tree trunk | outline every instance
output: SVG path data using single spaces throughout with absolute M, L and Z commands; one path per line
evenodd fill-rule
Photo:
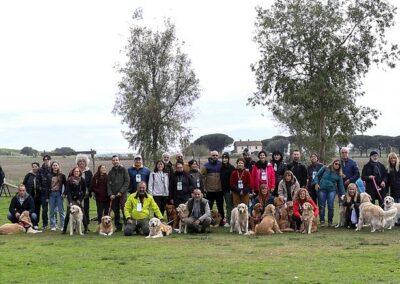
M 320 140 L 319 155 L 320 161 L 324 163 L 325 162 L 326 150 L 326 142 L 325 123 L 325 118 L 323 110 L 322 102 L 322 98 L 320 101 L 320 106 L 319 129 L 319 142 Z M 323 96 L 323 93 L 321 93 L 321 96 Z

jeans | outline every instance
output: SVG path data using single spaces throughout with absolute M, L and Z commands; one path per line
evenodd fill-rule
M 40 198 L 41 198 L 42 214 L 42 225 L 43 227 L 47 227 L 48 225 L 48 197 L 46 192 L 42 192 Z
M 231 217 L 231 212 L 233 208 L 232 196 L 231 192 L 225 192 L 224 194 L 224 198 L 226 206 L 226 210 L 227 214 L 226 215 L 226 219 L 227 223 L 230 223 Z
M 7 217 L 10 222 L 14 223 L 18 223 L 20 221 L 10 212 L 8 212 Z M 30 213 L 30 218 L 32 222 L 32 224 L 38 223 L 37 222 L 37 217 L 36 213 Z
M 319 190 L 318 195 L 319 199 L 318 200 L 319 209 L 320 221 L 325 221 L 325 208 L 327 202 L 328 208 L 328 223 L 332 223 L 333 222 L 334 208 L 334 202 L 336 194 L 336 191 L 331 191 Z
M 65 215 L 63 204 L 63 199 L 60 191 L 54 191 L 50 192 L 49 202 L 50 208 L 50 226 L 51 228 L 55 228 L 57 224 L 56 223 L 56 215 L 58 211 L 60 218 L 60 228 L 63 228 L 64 225 Z M 55 210 L 57 207 L 57 211 Z

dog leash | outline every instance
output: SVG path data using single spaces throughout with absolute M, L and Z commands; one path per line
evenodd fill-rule
M 375 176 L 373 176 L 372 180 L 377 193 L 378 193 L 380 199 L 383 203 L 383 199 L 380 193 L 381 188 L 379 187 L 378 186 L 375 179 Z
M 109 217 L 111 213 L 112 201 L 113 200 L 110 200 L 109 210 L 108 211 L 108 212 Z

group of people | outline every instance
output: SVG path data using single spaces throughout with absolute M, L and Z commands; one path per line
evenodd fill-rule
M 156 161 L 153 171 L 144 166 L 141 155 L 134 155 L 134 164 L 127 169 L 121 165 L 118 156 L 112 156 L 112 168 L 108 171 L 105 165 L 99 165 L 94 175 L 88 167 L 90 159 L 85 155 L 77 155 L 76 165 L 67 176 L 61 172 L 59 163 L 51 160 L 49 155 L 44 156 L 42 165 L 36 162 L 32 163 L 32 169 L 25 177 L 10 205 L 8 219 L 13 222 L 17 221 L 20 214 L 27 209 L 30 213 L 34 228 L 37 229 L 41 212 L 43 229 L 48 228 L 50 216 L 50 229 L 54 231 L 60 228 L 64 234 L 67 229 L 70 205 L 76 204 L 82 208 L 85 232 L 88 232 L 90 197 L 95 197 L 97 210 L 97 220 L 113 211 L 116 230 L 120 232 L 125 224 L 124 235 L 131 235 L 137 233 L 149 234 L 148 221 L 154 215 L 163 220 L 166 206 L 171 203 L 176 207 L 185 202 L 189 209 L 188 227 L 196 232 L 205 232 L 212 221 L 210 210 L 215 202 L 221 220 L 218 226 L 229 226 L 231 210 L 242 202 L 248 205 L 250 212 L 256 203 L 261 203 L 263 208 L 274 201 L 275 197 L 282 196 L 286 202 L 293 202 L 293 216 L 296 226 L 301 226 L 302 203 L 309 202 L 314 208 L 314 214 L 320 218 L 320 224 L 325 224 L 325 208 L 328 208 L 327 220 L 330 227 L 333 223 L 335 198 L 338 194 L 340 204 L 355 210 L 358 217 L 359 196 L 358 192 L 365 186 L 365 191 L 371 195 L 373 203 L 377 200 L 382 206 L 385 195 L 391 195 L 396 202 L 400 202 L 400 180 L 399 159 L 395 153 L 389 153 L 387 168 L 379 160 L 379 154 L 375 151 L 370 152 L 370 161 L 363 167 L 361 175 L 357 163 L 349 157 L 349 149 L 345 147 L 340 150 L 340 156 L 327 166 L 320 163 L 317 154 L 310 155 L 308 166 L 301 162 L 301 154 L 299 150 L 292 151 L 290 163 L 285 163 L 282 152 L 274 151 L 269 161 L 266 151 L 259 151 L 257 161 L 253 161 L 249 152 L 245 151 L 242 156 L 236 160 L 236 166 L 231 165 L 229 153 L 223 153 L 220 160 L 218 151 L 212 151 L 207 162 L 202 165 L 196 160 L 184 161 L 182 153 L 177 155 L 175 164 L 172 164 L 170 154 L 164 153 L 161 159 Z M 354 228 L 354 221 L 350 213 L 346 218 L 346 226 Z M 64 210 L 64 198 L 67 198 L 67 214 Z

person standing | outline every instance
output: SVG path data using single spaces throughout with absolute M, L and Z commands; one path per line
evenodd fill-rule
M 165 166 L 162 160 L 157 161 L 153 172 L 150 173 L 149 181 L 148 186 L 148 192 L 152 195 L 154 200 L 157 204 L 160 210 L 162 215 L 164 215 L 165 208 L 167 204 L 169 197 L 169 176 L 167 172 L 164 172 Z
M 260 187 L 263 183 L 265 185 L 267 190 L 271 192 L 275 192 L 275 173 L 272 164 L 267 161 L 267 153 L 263 150 L 258 153 L 259 160 L 254 164 L 252 169 L 251 176 L 252 188 L 254 193 L 258 195 Z M 270 198 L 272 202 L 273 197 L 271 193 Z
M 382 207 L 383 205 L 383 200 L 386 195 L 387 173 L 386 169 L 383 164 L 379 162 L 379 157 L 377 151 L 370 151 L 370 159 L 368 163 L 363 166 L 362 173 L 362 179 L 366 184 L 366 191 L 371 197 L 371 201 L 373 204 L 377 200 Z
M 168 173 L 168 176 L 171 176 L 174 170 L 173 169 L 173 165 L 170 159 L 171 155 L 167 152 L 164 152 L 162 156 L 162 160 L 164 164 L 164 172 Z
M 146 182 L 146 186 L 148 185 L 150 173 L 150 170 L 146 167 L 143 164 L 142 156 L 140 155 L 135 155 L 134 160 L 134 164 L 132 167 L 128 168 L 128 172 L 130 177 L 130 182 L 131 188 L 129 189 L 129 193 L 133 193 L 136 192 L 138 183 L 142 181 Z
M 224 197 L 221 184 L 221 175 L 220 177 L 221 172 L 222 162 L 218 160 L 219 155 L 218 151 L 211 151 L 209 159 L 208 157 L 208 162 L 205 163 L 201 171 L 204 177 L 205 181 L 205 185 L 206 197 L 208 200 L 210 209 L 212 209 L 215 201 L 216 202 L 218 211 L 221 217 L 221 223 L 218 225 L 223 226 L 224 224 L 225 215 L 224 212 Z
M 83 206 L 84 214 L 86 218 L 88 225 L 90 222 L 89 212 L 90 208 L 90 198 L 92 195 L 91 187 L 91 183 L 93 176 L 93 174 L 89 167 L 90 160 L 88 156 L 83 154 L 78 154 L 76 157 L 76 165 L 78 166 L 82 173 L 82 177 L 85 181 L 86 188 L 85 189 L 85 196 Z
M 388 182 L 387 187 L 389 190 L 390 196 L 393 197 L 396 203 L 400 203 L 400 174 L 399 159 L 395 152 L 390 152 L 388 156 Z
M 278 186 L 281 180 L 283 179 L 285 171 L 286 171 L 286 164 L 283 160 L 283 154 L 279 151 L 277 150 L 272 153 L 272 158 L 271 163 L 272 163 L 275 174 L 275 185 L 274 196 L 278 196 Z
M 190 182 L 190 187 L 192 192 L 195 188 L 196 188 L 200 189 L 203 194 L 204 192 L 204 180 L 202 175 L 199 170 L 199 165 L 197 161 L 193 159 L 189 161 L 188 164 L 190 168 L 189 174 Z
M 83 201 L 85 197 L 86 189 L 86 184 L 85 180 L 82 176 L 82 172 L 78 166 L 75 166 L 69 174 L 68 179 L 66 183 L 66 191 L 65 193 L 67 197 L 68 203 L 67 209 L 67 213 L 64 224 L 62 234 L 66 234 L 70 216 L 70 209 L 72 205 L 76 205 L 80 207 L 83 213 Z M 83 214 L 83 218 L 84 232 L 86 235 L 88 232 L 88 223 L 85 214 Z
M 177 207 L 181 204 L 187 202 L 191 196 L 190 179 L 188 173 L 184 171 L 184 166 L 181 162 L 177 162 L 175 166 L 175 172 L 171 175 L 170 179 L 169 190 L 169 195 L 170 203 Z
M 314 184 L 319 196 L 318 202 L 320 217 L 320 224 L 325 224 L 325 207 L 327 202 L 328 208 L 328 226 L 332 226 L 333 222 L 334 210 L 334 201 L 337 193 L 339 196 L 340 200 L 343 200 L 344 195 L 343 174 L 341 167 L 340 160 L 336 158 L 330 165 L 326 167 L 322 167 L 315 177 L 313 183 Z
M 44 155 L 43 158 L 43 163 L 41 167 L 38 172 L 38 176 L 40 191 L 40 201 L 42 209 L 42 230 L 46 230 L 48 225 L 48 213 L 49 197 L 51 189 L 51 184 L 52 178 L 51 169 L 50 164 L 51 166 L 51 159 L 50 155 Z M 38 219 L 39 221 L 39 217 L 38 215 Z
M 245 203 L 243 204 L 249 205 L 249 195 L 251 192 L 251 176 L 249 172 L 245 168 L 245 162 L 243 158 L 239 158 L 237 161 L 237 168 L 232 173 L 230 179 L 231 190 L 232 192 L 233 207 L 237 207 L 241 203 Z
M 350 183 L 354 183 L 360 178 L 360 174 L 359 169 L 357 163 L 353 160 L 349 158 L 349 148 L 345 147 L 342 147 L 340 151 L 341 159 L 341 166 L 343 171 L 344 177 L 343 179 L 345 190 Z
M 250 153 L 248 149 L 249 148 L 245 148 L 242 154 L 245 162 L 245 169 L 249 172 L 251 173 L 253 167 L 255 163 L 255 161 L 253 161 Z
M 323 164 L 319 162 L 319 160 L 317 154 L 313 153 L 310 157 L 311 164 L 307 167 L 307 173 L 308 177 L 307 180 L 307 189 L 310 196 L 317 205 L 318 198 L 318 195 L 314 185 L 313 186 L 313 181 L 316 175 L 323 166 Z
M 92 192 L 94 195 L 96 201 L 97 215 L 98 224 L 102 223 L 101 222 L 101 218 L 106 215 L 111 215 L 110 204 L 110 198 L 108 195 L 107 191 L 108 177 L 107 170 L 105 165 L 99 165 L 96 172 L 93 177 L 91 182 Z
M 292 154 L 292 162 L 287 165 L 287 169 L 291 171 L 296 176 L 297 180 L 299 183 L 301 188 L 305 188 L 307 185 L 307 169 L 305 165 L 300 161 L 301 157 L 300 151 L 298 150 L 294 150 Z
M 231 212 L 233 208 L 232 197 L 230 182 L 230 177 L 235 168 L 234 166 L 230 164 L 230 158 L 229 153 L 225 152 L 222 156 L 222 162 L 220 176 L 221 181 L 221 185 L 224 196 L 226 211 L 226 220 L 224 221 L 225 225 L 225 227 L 229 227 L 231 225 L 229 225 L 231 218 Z
M 41 198 L 40 187 L 39 183 L 38 176 L 40 165 L 38 162 L 34 162 L 31 164 L 32 170 L 28 172 L 24 178 L 23 183 L 25 187 L 28 194 L 33 198 L 34 202 L 35 209 L 35 213 L 37 217 L 35 221 L 33 220 L 32 219 L 33 228 L 38 231 L 38 225 L 40 213 Z
M 126 199 L 126 193 L 129 187 L 130 178 L 128 173 L 126 169 L 121 165 L 118 156 L 114 155 L 112 158 L 112 162 L 113 166 L 108 174 L 108 179 L 107 192 L 112 204 L 111 206 L 114 213 L 114 223 L 117 231 L 122 231 L 122 225 L 120 222 L 120 210 L 122 210 L 124 224 L 125 222 L 124 208 Z
M 66 181 L 66 177 L 61 171 L 59 163 L 55 161 L 51 163 L 51 172 L 52 176 L 51 183 L 51 188 L 49 196 L 50 216 L 50 225 L 51 231 L 55 231 L 59 228 L 64 228 L 65 213 L 64 210 L 63 198 L 65 187 Z M 58 211 L 60 220 L 60 227 L 57 226 L 56 221 L 56 215 Z M 57 207 L 57 211 L 56 210 Z

